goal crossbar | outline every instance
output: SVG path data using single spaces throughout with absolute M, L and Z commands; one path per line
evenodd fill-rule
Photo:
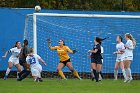
M 34 16 L 32 15 L 41 16 L 46 16 L 59 17 L 84 17 L 87 18 L 85 17 L 89 18 L 93 18 L 91 17 L 96 18 L 140 18 L 140 15 L 135 16 L 137 15 L 111 15 L 97 14 L 66 14 L 52 13 L 32 13 L 34 14 L 29 14 L 26 16 Z

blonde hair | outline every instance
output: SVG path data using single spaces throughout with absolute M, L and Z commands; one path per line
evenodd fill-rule
M 136 41 L 134 37 L 129 33 L 126 33 L 125 36 L 131 40 L 132 40 L 134 48 L 136 45 Z
M 31 47 L 29 50 L 29 53 L 33 53 L 34 51 L 33 47 L 32 49 Z

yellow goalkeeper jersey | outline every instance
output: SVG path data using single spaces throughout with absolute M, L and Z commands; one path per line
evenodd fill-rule
M 69 50 L 71 49 L 67 46 L 59 47 L 61 46 L 56 46 L 54 47 L 50 47 L 51 50 L 57 50 L 59 57 L 61 62 L 68 60 L 70 58 L 68 54 L 68 52 L 72 52 L 72 50 Z

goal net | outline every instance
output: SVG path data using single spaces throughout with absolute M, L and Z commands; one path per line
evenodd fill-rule
M 56 51 L 52 51 L 48 49 L 47 40 L 48 38 L 52 40 L 52 46 L 54 46 L 58 45 L 58 41 L 61 39 L 65 40 L 66 45 L 70 47 L 72 49 L 76 49 L 78 52 L 75 54 L 70 54 L 71 60 L 74 67 L 79 73 L 80 71 L 80 75 L 86 78 L 87 78 L 91 77 L 85 73 L 90 73 L 90 58 L 88 58 L 88 54 L 87 52 L 88 50 L 93 48 L 94 38 L 95 37 L 103 37 L 101 38 L 109 37 L 109 39 L 105 40 L 102 45 L 104 49 L 103 59 L 104 61 L 102 70 L 105 75 L 109 77 L 113 77 L 114 67 L 116 56 L 112 54 L 116 49 L 116 36 L 119 35 L 124 36 L 125 33 L 131 33 L 135 38 L 138 41 L 140 36 L 140 16 L 134 15 L 113 15 L 91 14 L 68 14 L 46 13 L 33 13 L 35 14 L 31 14 L 27 15 L 25 24 L 24 39 L 28 39 L 29 41 L 29 47 L 33 47 L 35 51 L 35 53 L 37 53 L 46 61 L 47 65 L 47 67 L 43 67 L 43 71 L 54 73 L 56 72 L 57 64 L 59 63 L 59 59 Z M 137 41 L 137 45 L 134 51 L 134 59 L 132 63 L 132 70 L 133 76 L 139 75 L 140 73 L 140 66 L 138 58 L 140 55 L 139 50 L 139 41 L 138 43 Z M 63 70 L 65 72 L 70 72 L 66 66 Z M 123 40 L 124 44 L 127 41 Z M 120 76 L 121 78 L 121 73 Z

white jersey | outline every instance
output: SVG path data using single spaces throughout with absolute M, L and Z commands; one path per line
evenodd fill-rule
M 104 52 L 104 50 L 102 46 L 101 47 L 101 54 L 105 53 Z
M 21 48 L 19 49 L 16 47 L 12 48 L 11 47 L 10 51 L 12 54 L 10 58 L 14 59 L 18 59 L 19 57 L 19 53 L 20 55 Z
M 101 45 L 101 53 L 103 59 L 103 57 L 104 49 Z M 103 64 L 103 60 L 102 58 L 102 62 Z
M 29 65 L 30 64 L 31 69 L 32 68 L 35 68 L 39 66 L 40 64 L 39 63 L 39 59 L 41 59 L 41 57 L 39 55 L 35 54 L 32 55 L 34 56 L 27 56 L 26 61 Z
M 125 50 L 124 43 L 120 42 L 122 43 L 118 43 L 116 46 L 117 51 L 119 52 L 123 50 Z M 117 58 L 116 61 L 118 62 L 123 61 L 124 57 L 124 54 L 117 54 Z
M 125 56 L 133 56 L 133 50 L 134 48 L 132 40 L 127 40 L 126 44 L 124 44 L 130 48 L 126 48 L 125 51 Z

